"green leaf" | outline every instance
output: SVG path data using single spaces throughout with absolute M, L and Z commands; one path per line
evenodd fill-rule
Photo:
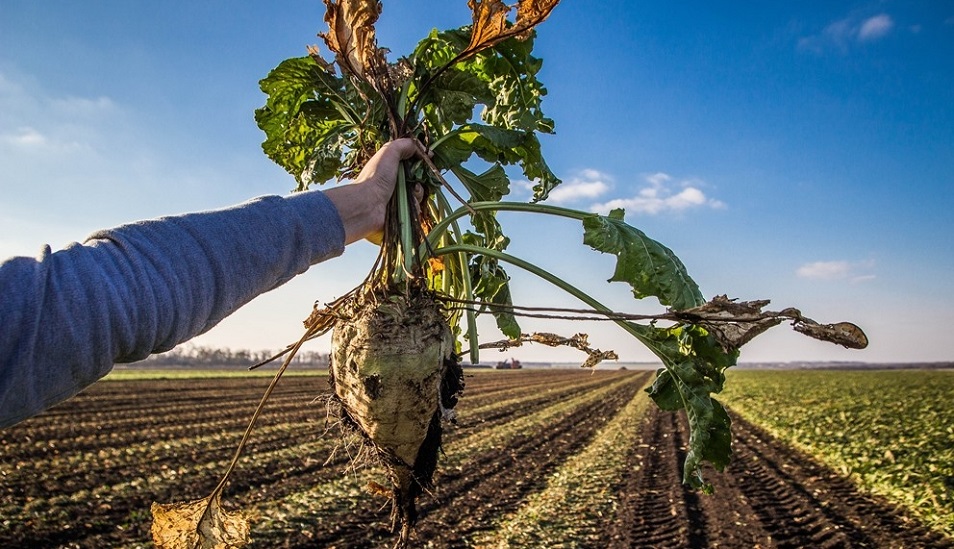
M 424 77 L 419 80 L 427 80 L 426 75 L 448 65 L 466 46 L 470 39 L 470 27 L 462 27 L 460 28 L 441 31 L 434 29 L 422 40 L 417 45 L 411 57 L 411 61 L 414 66 L 420 68 Z
M 503 334 L 512 339 L 518 339 L 521 334 L 520 326 L 512 312 L 512 302 L 509 284 L 509 277 L 506 272 L 496 259 L 481 255 L 477 255 L 473 259 L 471 266 L 471 276 L 474 283 L 474 296 L 481 301 L 500 307 L 488 307 L 496 322 L 498 328 Z
M 512 130 L 474 123 L 463 127 L 458 130 L 461 139 L 465 142 L 482 158 L 490 162 L 502 162 L 510 164 L 518 163 L 521 159 L 514 149 L 523 145 L 527 138 L 527 132 L 518 130 Z
M 472 145 L 462 139 L 459 133 L 455 132 L 444 137 L 434 144 L 431 149 L 433 153 L 433 162 L 439 169 L 443 170 L 452 169 L 466 162 L 474 152 Z
M 423 102 L 425 116 L 434 130 L 440 133 L 450 132 L 454 126 L 468 123 L 474 117 L 474 109 L 479 103 L 488 104 L 493 102 L 494 98 L 485 82 L 472 73 L 450 68 L 446 70 L 433 80 L 429 88 L 425 91 L 427 100 Z
M 513 130 L 478 124 L 471 124 L 459 130 L 459 135 L 462 140 L 470 145 L 472 149 L 478 156 L 487 161 L 521 166 L 524 174 L 529 180 L 536 182 L 534 186 L 534 202 L 544 200 L 550 191 L 561 182 L 552 172 L 543 158 L 539 140 L 533 132 L 524 130 Z
M 265 153 L 294 176 L 301 183 L 301 177 L 314 157 L 315 144 L 331 137 L 342 122 L 340 114 L 327 96 L 316 92 L 320 82 L 336 88 L 341 88 L 333 76 L 326 73 L 309 57 L 286 59 L 260 82 L 260 87 L 268 96 L 265 106 L 255 111 L 256 124 L 266 133 L 266 139 L 262 146 Z M 316 177 L 321 179 L 334 174 L 337 167 L 333 161 L 329 163 L 328 158 L 334 154 L 319 155 Z M 307 117 L 302 115 L 303 109 L 309 113 Z
M 548 93 L 536 76 L 542 66 L 542 60 L 531 55 L 535 34 L 525 40 L 508 39 L 460 64 L 487 82 L 495 97 L 493 105 L 486 108 L 482 115 L 483 120 L 489 124 L 508 129 L 519 129 L 537 132 L 552 133 L 554 125 L 552 120 L 545 117 L 541 109 L 542 98 Z
M 471 279 L 474 286 L 474 296 L 484 302 L 502 307 L 488 307 L 495 318 L 498 327 L 507 337 L 518 338 L 521 333 L 519 325 L 512 311 L 512 303 L 508 275 L 496 259 L 481 255 L 475 255 L 471 267 Z M 509 191 L 509 181 L 502 167 L 496 165 L 479 176 L 462 167 L 457 167 L 453 171 L 477 200 L 498 201 L 503 193 Z M 511 241 L 505 236 L 492 210 L 478 211 L 472 216 L 471 221 L 476 232 L 468 232 L 463 235 L 463 243 L 491 250 L 504 251 Z
M 451 169 L 469 191 L 474 202 L 489 201 L 498 202 L 501 197 L 509 191 L 509 179 L 501 166 L 496 165 L 479 175 L 475 174 L 462 166 Z M 466 238 L 472 244 L 498 251 L 504 251 L 511 241 L 505 236 L 493 210 L 482 210 L 474 213 L 471 217 L 471 223 L 480 236 L 471 234 Z
M 511 130 L 523 130 L 526 134 L 526 139 L 510 151 L 509 157 L 518 160 L 526 177 L 534 183 L 534 201 L 545 200 L 551 190 L 561 182 L 543 160 L 537 133 L 554 133 L 554 121 L 544 116 L 541 106 L 546 90 L 536 76 L 542 65 L 542 60 L 532 56 L 533 40 L 532 36 L 525 40 L 508 39 L 483 52 L 462 65 L 486 81 L 495 98 L 494 102 L 486 107 L 481 116 L 488 125 Z
M 707 492 L 711 491 L 711 486 L 704 482 L 701 467 L 703 462 L 708 462 L 721 472 L 731 459 L 731 440 L 730 419 L 723 406 L 710 395 L 723 390 L 726 369 L 736 363 L 738 352 L 726 353 L 716 339 L 702 327 L 678 325 L 668 328 L 660 328 L 629 323 L 630 328 L 662 359 L 665 367 L 657 371 L 657 377 L 647 391 L 660 408 L 669 411 L 686 410 L 690 431 L 689 449 L 684 464 L 684 483 Z
M 678 411 L 684 409 L 685 405 L 677 383 L 670 372 L 665 368 L 657 369 L 657 376 L 652 385 L 646 390 L 661 409 L 668 411 Z
M 607 216 L 595 214 L 584 218 L 584 243 L 601 252 L 615 254 L 618 258 L 615 271 L 610 281 L 620 281 L 630 283 L 635 298 L 640 299 L 650 296 L 657 297 L 661 304 L 680 310 L 699 306 L 705 302 L 698 287 L 688 274 L 684 266 L 671 250 L 646 236 L 643 232 L 625 223 L 623 210 L 615 209 Z
M 470 158 L 462 142 L 470 144 L 470 150 L 486 161 L 520 166 L 525 176 L 534 183 L 534 202 L 545 200 L 551 190 L 562 182 L 548 166 L 543 158 L 537 132 L 552 133 L 554 125 L 552 120 L 542 115 L 541 102 L 547 91 L 536 77 L 543 61 L 532 56 L 533 37 L 526 40 L 506 40 L 451 68 L 430 81 L 428 89 L 420 90 L 425 115 L 430 125 L 441 130 L 445 140 L 435 151 L 435 163 L 442 168 L 451 168 L 453 160 Z M 469 40 L 469 28 L 430 34 L 418 46 L 412 59 L 419 74 L 429 74 L 440 69 L 465 47 Z M 452 129 L 452 123 L 465 124 L 464 116 L 480 105 L 485 105 L 480 115 L 486 125 L 472 124 L 460 129 L 461 135 L 451 140 L 446 136 Z M 433 99 L 448 100 L 448 107 L 427 104 Z
M 522 159 L 521 165 L 525 175 L 530 181 L 534 182 L 534 194 L 533 201 L 537 202 L 547 199 L 549 192 L 562 182 L 550 169 L 543 157 L 540 143 L 536 135 L 530 134 L 522 146 L 518 147 L 513 151 Z
M 382 107 L 372 108 L 365 104 L 351 83 L 323 69 L 310 57 L 286 59 L 260 82 L 260 88 L 268 95 L 265 106 L 255 111 L 255 121 L 267 136 L 262 146 L 265 153 L 297 179 L 299 191 L 314 183 L 322 183 L 338 175 L 348 164 L 345 159 L 348 152 L 362 149 L 360 139 L 368 139 L 380 122 Z
M 498 201 L 510 192 L 510 181 L 505 171 L 499 164 L 495 165 L 479 175 L 462 166 L 455 167 L 451 170 L 470 192 L 473 201 L 477 202 L 486 201 Z

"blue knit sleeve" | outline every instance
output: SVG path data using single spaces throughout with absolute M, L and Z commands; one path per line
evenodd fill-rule
M 47 246 L 39 258 L 16 257 L 0 264 L 0 427 L 11 425 L 70 397 L 109 372 L 114 363 L 140 360 L 152 353 L 165 351 L 207 330 L 258 295 L 275 288 L 319 262 L 341 254 L 344 249 L 344 229 L 333 203 L 319 191 L 259 198 L 233 208 L 144 221 L 94 233 L 87 241 L 54 253 Z

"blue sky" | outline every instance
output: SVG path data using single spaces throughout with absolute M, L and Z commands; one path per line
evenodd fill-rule
M 872 343 L 866 351 L 850 351 L 804 338 L 781 326 L 744 348 L 742 361 L 797 360 L 933 361 L 954 359 L 947 339 L 954 320 L 954 215 L 954 2 L 714 3 L 566 2 L 540 28 L 535 52 L 545 60 L 541 76 L 549 91 L 543 108 L 557 123 L 557 134 L 542 141 L 549 164 L 566 182 L 552 197 L 559 204 L 597 212 L 624 206 L 628 221 L 675 250 L 708 296 L 724 293 L 742 299 L 771 299 L 775 309 L 793 306 L 820 322 L 851 320 L 865 328 Z M 270 2 L 41 2 L 0 0 L 0 256 L 35 255 L 44 242 L 57 249 L 99 228 L 143 218 L 230 205 L 263 194 L 288 192 L 294 182 L 260 152 L 261 135 L 251 115 L 265 100 L 256 83 L 283 58 L 302 55 L 323 28 L 323 5 L 318 0 Z M 277 348 L 295 339 L 313 301 L 329 301 L 358 283 L 370 267 L 375 249 L 363 242 L 281 288 L 263 296 L 194 342 L 243 348 Z M 614 263 L 583 248 L 578 225 L 503 217 L 514 251 L 585 287 L 618 311 L 659 311 L 658 304 L 635 302 L 624 286 L 605 284 Z M 465 0 L 385 2 L 378 39 L 395 57 L 406 52 L 432 28 L 456 27 L 470 22 Z M 651 357 L 611 325 L 526 324 L 523 329 L 588 333 L 596 346 L 616 349 L 627 362 Z M 517 304 L 575 306 L 575 302 L 534 280 L 512 272 Z M 573 352 L 523 348 L 514 354 L 527 360 L 575 360 Z M 501 337 L 485 326 L 482 339 Z

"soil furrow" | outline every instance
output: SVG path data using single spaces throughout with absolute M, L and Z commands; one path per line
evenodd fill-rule
M 422 498 L 418 506 L 421 516 L 414 535 L 415 545 L 424 544 L 445 548 L 468 547 L 466 540 L 497 517 L 515 508 L 529 492 L 541 489 L 549 472 L 567 457 L 584 446 L 600 426 L 628 402 L 642 384 L 645 378 L 633 376 L 633 381 L 615 390 L 605 398 L 581 407 L 572 412 L 561 421 L 530 435 L 522 434 L 515 436 L 506 448 L 494 448 L 471 457 L 459 468 L 438 468 L 435 493 Z M 393 540 L 386 521 L 388 504 L 369 496 L 344 516 L 335 521 L 323 521 L 315 531 L 288 535 L 282 540 L 284 547 L 370 547 L 385 546 Z
M 513 512 L 529 494 L 542 489 L 550 473 L 570 456 L 576 453 L 590 441 L 598 430 L 617 414 L 633 397 L 638 389 L 645 383 L 646 376 L 634 376 L 633 381 L 600 401 L 575 412 L 551 431 L 519 436 L 503 455 L 498 451 L 488 453 L 475 459 L 464 468 L 446 471 L 440 476 L 436 497 L 422 505 L 422 522 L 415 534 L 417 538 L 442 547 L 468 547 L 467 541 L 493 524 L 495 519 Z M 493 481 L 488 483 L 488 476 L 492 476 Z M 483 459 L 490 463 L 480 464 Z
M 861 492 L 847 479 L 772 437 L 751 424 L 733 415 L 735 461 L 723 476 L 728 488 L 742 496 L 770 534 L 775 547 L 786 547 L 954 547 L 950 541 L 911 520 L 906 520 L 898 508 Z
M 619 510 L 615 521 L 607 530 L 606 547 L 690 547 L 690 532 L 699 528 L 698 516 L 690 515 L 685 498 L 685 492 L 681 484 L 682 477 L 679 457 L 681 442 L 676 424 L 676 416 L 653 407 L 643 424 L 641 442 L 634 450 L 629 474 L 624 477 L 619 492 Z
M 708 468 L 706 475 L 716 491 L 712 496 L 686 491 L 679 484 L 688 436 L 688 426 L 683 414 L 669 414 L 653 408 L 648 415 L 642 440 L 631 456 L 632 473 L 619 489 L 619 508 L 613 524 L 606 533 L 605 546 L 611 547 L 703 548 L 708 547 L 836 548 L 925 547 L 950 549 L 954 547 L 949 540 L 904 517 L 897 508 L 863 494 L 849 481 L 733 414 L 733 461 L 723 474 Z
M 0 433 L 0 532 L 0 547 L 63 548 L 134 547 L 148 544 L 149 503 L 203 497 L 217 481 L 267 380 L 251 378 L 102 383 L 51 412 Z M 908 518 L 896 507 L 864 494 L 846 479 L 732 414 L 735 458 L 725 473 L 705 472 L 717 492 L 711 497 L 688 491 L 680 484 L 688 434 L 684 416 L 662 412 L 650 405 L 637 442 L 625 453 L 628 473 L 604 497 L 616 496 L 616 511 L 601 515 L 589 538 L 541 541 L 540 546 L 607 547 L 819 547 L 924 547 L 954 549 L 952 541 Z M 542 494 L 548 478 L 583 448 L 635 393 L 646 373 L 555 371 L 486 372 L 468 377 L 458 425 L 446 432 L 445 446 L 451 451 L 438 469 L 437 489 L 420 500 L 421 519 L 413 540 L 418 547 L 476 547 L 474 540 L 522 507 L 532 494 Z M 358 493 L 362 482 L 347 477 L 347 451 L 325 462 L 337 440 L 324 431 L 324 409 L 308 403 L 327 389 L 324 378 L 309 378 L 279 388 L 226 495 L 227 506 L 279 511 L 279 516 L 259 516 L 254 547 L 361 547 L 390 545 L 394 538 L 387 530 L 388 502 Z

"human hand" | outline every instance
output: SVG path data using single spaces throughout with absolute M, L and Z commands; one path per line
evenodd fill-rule
M 324 193 L 335 204 L 345 229 L 345 245 L 365 238 L 377 244 L 381 242 L 388 203 L 394 191 L 401 160 L 413 157 L 418 151 L 417 146 L 412 138 L 402 138 L 390 142 L 381 147 L 367 163 L 352 184 L 332 188 Z

